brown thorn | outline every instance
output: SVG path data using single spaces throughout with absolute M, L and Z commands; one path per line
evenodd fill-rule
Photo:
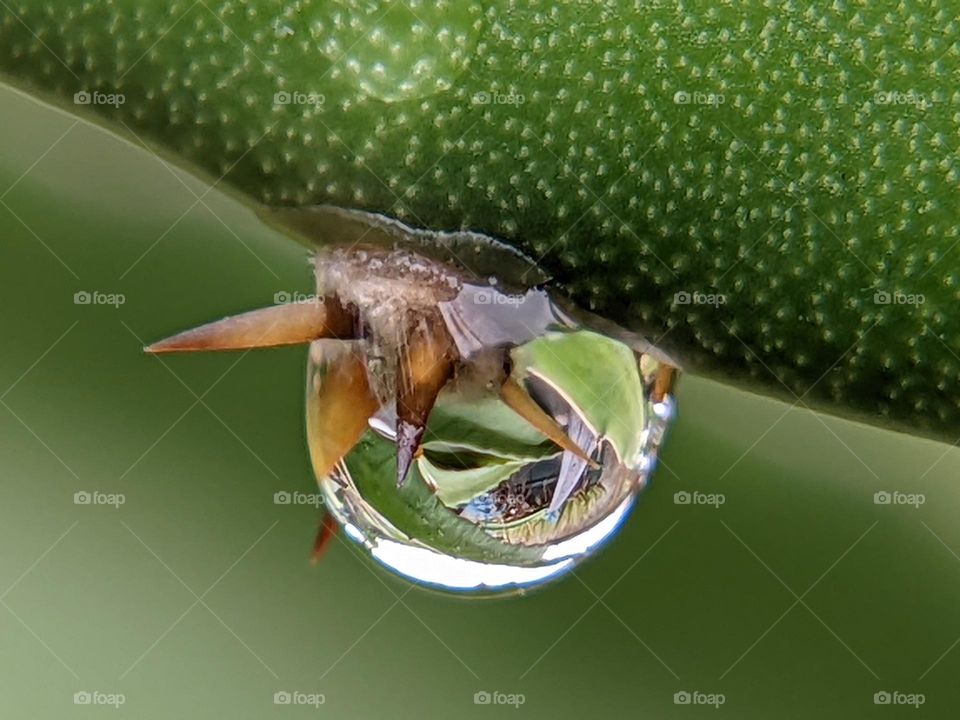
M 307 438 L 316 479 L 321 480 L 329 475 L 337 464 L 356 444 L 368 427 L 368 421 L 378 410 L 379 404 L 369 385 L 365 357 L 356 350 L 343 350 L 327 362 L 325 371 L 315 388 L 311 378 L 307 400 Z
M 440 392 L 453 375 L 455 353 L 452 342 L 445 330 L 434 327 L 424 319 L 427 327 L 421 326 L 411 334 L 407 343 L 401 348 L 399 360 L 399 374 L 396 404 L 397 418 L 397 486 L 402 486 L 414 458 L 419 455 L 422 438 L 425 431 L 427 419 Z
M 502 385 L 500 390 L 501 398 L 510 408 L 561 448 L 574 454 L 584 460 L 594 469 L 600 466 L 593 460 L 571 439 L 560 425 L 547 413 L 540 407 L 519 382 L 509 376 Z
M 324 511 L 315 539 L 310 559 L 311 564 L 316 565 L 324 556 L 336 535 L 339 529 L 339 525 L 331 513 L 327 511 Z
M 306 343 L 319 338 L 332 338 L 349 339 L 354 336 L 354 317 L 332 297 L 308 302 L 286 304 L 263 308 L 232 316 L 169 337 L 145 348 L 145 352 L 156 353 L 247 349 Z
M 661 402 L 667 394 L 671 392 L 676 376 L 676 369 L 670 366 L 661 364 L 657 371 L 651 396 L 653 401 L 657 403 Z

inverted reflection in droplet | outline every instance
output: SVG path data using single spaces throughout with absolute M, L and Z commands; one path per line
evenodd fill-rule
M 564 573 L 613 535 L 648 478 L 674 405 L 671 396 L 656 387 L 673 369 L 657 358 L 578 324 L 540 288 L 511 293 L 497 286 L 481 285 L 457 269 L 404 250 L 328 250 L 317 257 L 318 291 L 356 310 L 361 331 L 349 343 L 325 338 L 311 343 L 307 394 L 308 430 L 312 452 L 341 424 L 365 423 L 359 437 L 332 471 L 318 477 L 329 509 L 381 564 L 413 580 L 438 587 L 495 591 L 533 586 Z M 344 381 L 346 367 L 365 368 L 364 385 L 356 403 L 343 402 L 337 416 L 323 410 L 339 392 L 329 384 Z

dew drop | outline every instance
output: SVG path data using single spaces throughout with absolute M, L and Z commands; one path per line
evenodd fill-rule
M 282 222 L 319 241 L 315 257 L 317 295 L 335 298 L 357 315 L 358 334 L 348 341 L 329 338 L 314 341 L 310 347 L 307 392 L 308 439 L 316 467 L 330 467 L 331 438 L 354 426 L 360 433 L 333 468 L 317 477 L 329 512 L 385 567 L 416 582 L 446 590 L 497 593 L 531 587 L 564 574 L 615 534 L 651 475 L 663 436 L 675 412 L 671 390 L 676 363 L 641 339 L 592 323 L 545 288 L 528 260 L 490 238 L 472 233 L 419 232 L 384 217 L 333 208 L 277 210 Z M 364 374 L 354 401 L 329 384 L 357 374 Z

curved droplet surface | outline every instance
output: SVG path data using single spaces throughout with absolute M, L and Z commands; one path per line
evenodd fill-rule
M 315 469 L 328 508 L 348 533 L 386 567 L 417 582 L 452 590 L 496 592 L 527 588 L 563 574 L 609 539 L 617 530 L 649 478 L 675 406 L 670 390 L 674 368 L 648 346 L 645 352 L 576 322 L 542 287 L 510 291 L 494 278 L 479 279 L 455 264 L 439 262 L 409 248 L 361 246 L 320 250 L 315 260 L 319 296 L 333 297 L 357 315 L 357 330 L 348 341 L 327 338 L 311 342 L 307 378 L 307 429 Z

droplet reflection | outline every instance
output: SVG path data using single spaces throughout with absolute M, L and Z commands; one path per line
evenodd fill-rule
M 363 544 L 381 564 L 415 581 L 443 588 L 495 592 L 529 587 L 564 573 L 615 533 L 648 479 L 674 408 L 667 381 L 674 370 L 649 353 L 638 352 L 621 341 L 579 326 L 539 288 L 513 293 L 475 281 L 458 270 L 402 249 L 324 250 L 316 259 L 319 294 L 335 298 L 358 313 L 360 329 L 350 341 L 323 339 L 311 343 L 307 387 L 307 421 L 311 450 L 327 505 L 352 538 Z M 329 471 L 329 457 L 343 457 Z

